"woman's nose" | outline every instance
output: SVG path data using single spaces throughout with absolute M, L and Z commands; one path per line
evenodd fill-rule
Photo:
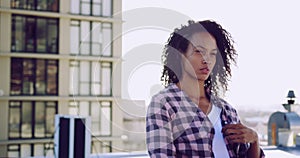
M 203 62 L 202 60 L 203 64 L 207 64 L 211 63 L 211 59 L 210 59 L 209 55 L 206 54 L 208 53 L 204 53 L 202 54 L 202 58 Z

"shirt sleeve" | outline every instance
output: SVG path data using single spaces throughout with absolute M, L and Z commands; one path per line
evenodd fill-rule
M 146 138 L 148 152 L 151 158 L 152 157 L 158 158 L 163 157 L 175 157 L 176 150 L 174 145 L 173 142 L 172 130 L 171 119 L 166 107 L 167 102 L 165 104 L 161 101 L 155 97 L 153 97 L 151 102 L 148 108 L 146 119 L 146 134 L 147 140 Z
M 232 123 L 232 122 L 235 123 L 241 123 L 240 119 L 236 110 L 232 107 L 227 102 L 223 101 L 225 110 L 225 113 L 222 114 L 222 120 L 225 121 L 223 120 L 228 120 L 229 118 L 229 122 Z M 249 148 L 248 148 L 246 144 L 244 144 L 242 145 L 240 151 L 241 149 L 240 156 L 242 157 L 246 157 L 247 152 Z M 263 150 L 260 147 L 260 158 L 265 158 L 265 154 Z M 233 152 L 234 152 L 232 148 L 232 151 L 229 152 L 231 156 Z M 227 145 L 229 145 L 228 143 Z

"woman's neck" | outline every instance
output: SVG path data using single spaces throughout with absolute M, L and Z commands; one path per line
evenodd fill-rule
M 178 87 L 185 92 L 192 101 L 196 104 L 197 104 L 200 109 L 206 114 L 208 114 L 209 113 L 211 109 L 211 105 L 210 102 L 206 96 L 205 92 L 204 81 L 196 80 L 193 78 L 187 77 L 183 77 L 177 84 Z
M 183 76 L 181 80 L 177 83 L 177 86 L 182 90 L 187 93 L 190 98 L 206 98 L 205 90 L 204 85 L 204 81 L 197 80 L 192 78 Z

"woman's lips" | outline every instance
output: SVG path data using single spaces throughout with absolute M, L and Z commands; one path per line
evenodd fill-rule
M 207 68 L 202 68 L 201 70 L 200 68 L 200 73 L 205 74 L 209 74 L 209 69 Z

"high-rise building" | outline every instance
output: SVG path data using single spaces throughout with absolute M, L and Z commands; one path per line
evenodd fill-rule
M 121 0 L 0 0 L 0 7 L 0 136 L 0 157 L 48 156 L 54 154 L 54 133 L 57 127 L 54 126 L 54 118 L 55 114 L 91 116 L 91 130 L 92 136 L 91 153 L 115 152 L 122 148 L 121 134 L 123 123 L 122 113 L 116 102 L 121 97 L 121 41 L 122 23 L 121 10 L 122 4 Z

